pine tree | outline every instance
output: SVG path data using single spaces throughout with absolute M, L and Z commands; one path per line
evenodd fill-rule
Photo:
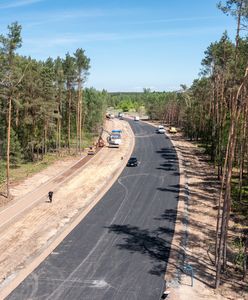
M 82 122 L 83 106 L 82 108 L 83 102 L 82 96 L 83 88 L 83 84 L 88 74 L 88 71 L 90 67 L 90 59 L 85 55 L 85 51 L 82 49 L 77 49 L 75 53 L 74 52 L 76 66 L 77 74 L 77 79 L 76 77 L 77 85 L 77 90 L 78 94 L 77 107 L 76 125 L 77 131 L 77 136 L 76 151 L 82 152 L 81 151 L 82 141 Z
M 10 159 L 10 144 L 11 132 L 12 110 L 12 103 L 15 91 L 17 86 L 22 78 L 22 76 L 17 78 L 15 70 L 15 53 L 16 49 L 20 48 L 22 43 L 21 34 L 21 26 L 16 22 L 7 27 L 9 31 L 7 36 L 0 35 L 0 42 L 2 45 L 1 50 L 2 66 L 4 74 L 1 85 L 5 90 L 8 105 L 7 112 L 8 117 L 7 118 L 7 143 L 6 158 L 7 162 L 6 167 L 7 192 L 7 197 L 9 197 L 9 181 Z

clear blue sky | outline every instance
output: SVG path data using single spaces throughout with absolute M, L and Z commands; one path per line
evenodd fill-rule
M 0 32 L 6 34 L 7 25 L 17 20 L 22 26 L 23 47 L 18 52 L 26 56 L 30 55 L 37 59 L 45 59 L 50 56 L 54 58 L 58 56 L 64 57 L 66 52 L 72 53 L 78 48 L 84 48 L 91 61 L 91 68 L 87 86 L 92 86 L 98 89 L 106 89 L 110 91 L 140 91 L 144 88 L 150 88 L 154 90 L 174 90 L 179 88 L 180 84 L 190 85 L 194 79 L 198 77 L 204 52 L 210 43 L 219 39 L 224 31 L 228 30 L 229 36 L 233 39 L 235 31 L 235 19 L 226 16 L 215 7 L 218 0 L 89 0 L 8 0 L 0 2 Z

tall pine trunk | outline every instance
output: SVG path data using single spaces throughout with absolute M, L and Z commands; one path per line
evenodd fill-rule
M 9 188 L 10 178 L 10 149 L 11 131 L 11 118 L 12 106 L 12 102 L 11 95 L 8 99 L 8 119 L 7 136 L 7 144 L 6 161 L 6 174 L 7 192 L 7 198 L 9 198 L 10 194 Z
M 71 137 L 71 109 L 72 95 L 70 86 L 68 86 L 68 126 L 67 131 L 68 135 L 67 139 L 68 138 L 68 145 L 69 155 L 70 153 L 70 147 L 71 141 L 70 143 Z
M 228 213 L 230 205 L 231 197 L 230 199 L 231 184 L 232 170 L 232 166 L 234 154 L 235 142 L 234 144 L 235 136 L 235 122 L 236 114 L 234 114 L 232 118 L 232 119 L 229 138 L 230 140 L 229 144 L 230 148 L 227 166 L 226 179 L 226 188 L 225 192 L 223 209 L 222 214 L 221 228 L 220 237 L 218 245 L 218 253 L 217 257 L 216 274 L 215 287 L 218 288 L 220 283 L 220 280 L 221 264 L 224 252 L 225 244 L 225 238 L 227 234 L 228 226 Z
M 245 234 L 244 238 L 245 238 L 244 254 L 243 265 L 243 280 L 245 280 L 247 275 L 247 271 L 248 259 L 248 231 L 246 231 Z
M 244 160 L 245 151 L 246 141 L 247 123 L 247 119 L 248 107 L 246 102 L 245 104 L 244 115 L 244 119 L 242 124 L 241 135 L 241 143 L 240 156 L 240 160 L 239 179 L 239 202 L 243 201 L 242 200 L 242 194 L 243 178 Z

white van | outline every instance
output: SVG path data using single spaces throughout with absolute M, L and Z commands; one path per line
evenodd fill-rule
M 164 134 L 165 133 L 165 129 L 164 126 L 160 125 L 159 125 L 157 129 L 157 133 Z
M 139 121 L 140 120 L 139 116 L 135 116 L 134 119 L 134 121 Z

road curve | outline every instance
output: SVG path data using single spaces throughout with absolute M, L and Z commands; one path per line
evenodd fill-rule
M 179 172 L 177 156 L 169 139 L 163 135 L 159 135 L 155 133 L 154 127 L 141 122 L 129 121 L 135 134 L 136 142 L 133 155 L 137 156 L 140 162 L 139 166 L 134 168 L 125 168 L 116 182 L 103 198 L 82 221 L 47 258 L 36 270 L 32 273 L 9 295 L 7 299 L 53 299 L 81 299 L 85 300 L 104 299 L 108 300 L 113 299 L 133 300 L 140 299 L 160 299 L 164 286 L 163 279 L 170 250 L 170 245 L 173 235 L 176 217 L 179 187 Z

